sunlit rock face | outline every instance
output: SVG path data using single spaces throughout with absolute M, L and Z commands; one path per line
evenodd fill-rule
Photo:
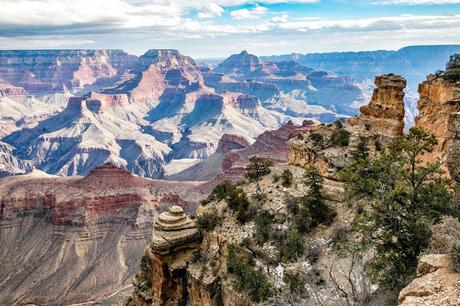
M 404 89 L 406 86 L 406 80 L 400 76 L 392 75 L 384 75 L 376 77 L 375 82 L 376 87 L 373 93 L 372 98 L 369 104 L 360 108 L 361 113 L 358 117 L 350 118 L 349 125 L 359 130 L 388 135 L 393 137 L 402 135 L 404 127 Z
M 453 306 L 458 305 L 460 294 L 460 273 L 453 272 L 451 265 L 452 260 L 448 254 L 429 254 L 424 255 L 420 258 L 417 270 L 417 277 L 407 286 L 401 290 L 398 300 L 398 305 L 405 306 L 429 305 L 438 306 Z
M 452 143 L 458 132 L 456 120 L 456 116 L 451 117 L 451 113 L 456 113 L 460 111 L 460 84 L 448 82 L 441 77 L 429 75 L 426 80 L 420 84 L 419 89 L 420 99 L 418 103 L 419 115 L 416 119 L 416 126 L 422 127 L 427 131 L 436 136 L 438 143 L 433 152 L 425 155 L 424 160 L 434 162 L 438 157 L 442 163 L 446 161 L 446 155 Z

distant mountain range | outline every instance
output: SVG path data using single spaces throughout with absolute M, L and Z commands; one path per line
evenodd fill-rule
M 460 46 L 414 46 L 395 51 L 353 52 L 259 57 L 244 51 L 211 66 L 200 64 L 176 50 L 150 50 L 140 57 L 131 55 L 121 50 L 30 50 L 0 51 L 0 176 L 30 172 L 34 168 L 56 175 L 85 175 L 97 166 L 107 162 L 124 167 L 137 175 L 155 178 L 197 179 L 195 169 L 208 169 L 198 162 L 214 157 L 223 135 L 235 135 L 250 144 L 263 132 L 277 129 L 291 121 L 299 125 L 307 118 L 319 122 L 331 122 L 339 118 L 357 114 L 359 107 L 367 103 L 373 86 L 372 80 L 376 74 L 394 72 L 409 78 L 409 87 L 406 95 L 408 123 L 413 119 L 417 96 L 415 92 L 416 85 L 429 73 L 443 68 L 450 54 L 460 51 Z M 208 180 L 219 173 L 207 174 L 199 177 Z M 185 171 L 193 165 L 195 170 Z
M 292 60 L 299 63 L 318 70 L 326 70 L 349 76 L 360 82 L 366 79 L 372 79 L 377 75 L 389 73 L 399 74 L 407 79 L 410 87 L 416 86 L 425 79 L 426 75 L 440 69 L 444 69 L 450 55 L 456 53 L 460 53 L 460 45 L 421 45 L 419 46 L 410 46 L 394 51 L 381 50 L 375 51 L 349 52 L 316 53 L 304 54 L 293 53 L 291 54 L 271 56 L 261 56 L 262 61 L 271 61 L 275 62 Z

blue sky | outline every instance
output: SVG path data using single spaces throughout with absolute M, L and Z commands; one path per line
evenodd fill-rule
M 224 57 L 245 49 L 259 55 L 281 54 L 295 52 L 299 53 L 388 49 L 397 49 L 407 45 L 424 44 L 460 44 L 460 0 L 357 0 L 353 1 L 335 0 L 270 0 L 262 1 L 228 0 L 204 1 L 198 0 L 0 0 L 0 49 L 91 48 L 120 48 L 135 54 L 141 54 L 151 48 L 175 48 L 186 54 L 197 58 Z

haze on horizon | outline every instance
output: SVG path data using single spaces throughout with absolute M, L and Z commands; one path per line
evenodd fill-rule
M 301 0 L 265 0 L 259 1 L 237 0 L 217 0 L 213 1 L 191 0 L 13 0 L 0 0 L 0 49 L 34 49 L 119 48 L 138 55 L 151 48 L 173 48 L 197 58 L 210 58 L 225 57 L 244 49 L 259 55 L 281 54 L 295 52 L 299 53 L 388 49 L 397 49 L 409 45 L 460 44 L 460 0 Z

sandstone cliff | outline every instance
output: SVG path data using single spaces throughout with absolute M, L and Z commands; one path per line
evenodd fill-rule
M 348 164 L 351 160 L 351 153 L 361 141 L 365 140 L 368 150 L 372 154 L 378 151 L 386 144 L 397 137 L 402 136 L 404 125 L 404 89 L 406 82 L 402 77 L 393 75 L 376 76 L 376 88 L 369 104 L 360 108 L 361 112 L 359 116 L 350 118 L 347 123 L 339 121 L 334 124 L 322 125 L 315 131 L 311 131 L 289 140 L 290 151 L 289 162 L 294 165 L 306 168 L 313 166 L 317 167 L 325 177 L 337 179 L 338 171 Z
M 445 254 L 432 254 L 428 255 L 424 255 L 420 258 L 417 270 L 417 277 L 406 287 L 401 290 L 398 301 L 398 305 L 405 306 L 416 306 L 420 305 L 441 306 L 455 306 L 459 304 L 460 298 L 460 273 L 453 272 L 451 266 L 451 259 L 449 255 Z
M 392 137 L 402 136 L 404 127 L 404 89 L 406 86 L 406 80 L 400 76 L 394 75 L 384 75 L 375 77 L 375 87 L 371 100 L 369 104 L 361 107 L 359 117 L 351 118 L 348 122 L 351 127 L 355 127 L 357 130 L 362 132 L 367 131 L 373 133 L 385 135 Z
M 455 117 L 450 118 L 452 113 L 456 113 L 460 111 L 460 84 L 456 84 L 445 81 L 442 77 L 437 77 L 430 74 L 425 81 L 419 85 L 419 89 L 420 99 L 418 103 L 419 113 L 416 119 L 416 125 L 423 128 L 437 137 L 438 144 L 432 153 L 427 155 L 424 159 L 432 161 L 439 157 L 441 163 L 445 163 L 448 150 L 452 143 L 458 132 L 457 125 L 455 121 Z

